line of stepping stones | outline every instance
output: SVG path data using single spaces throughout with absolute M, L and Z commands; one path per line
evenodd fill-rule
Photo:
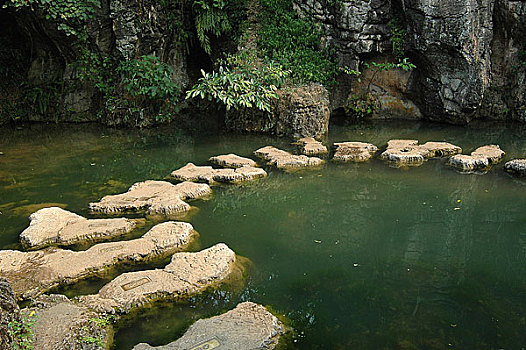
M 159 299 L 181 299 L 191 297 L 209 288 L 241 278 L 234 273 L 243 269 L 236 254 L 226 245 L 221 243 L 196 253 L 183 252 L 197 235 L 191 224 L 171 221 L 156 225 L 140 238 L 133 240 L 95 244 L 85 251 L 73 251 L 56 248 L 51 245 L 65 246 L 86 242 L 95 242 L 117 237 L 127 233 L 143 223 L 143 219 L 89 219 L 56 207 L 42 209 L 30 215 L 30 226 L 20 234 L 20 241 L 28 251 L 0 250 L 0 274 L 9 280 L 17 297 L 21 299 L 35 298 L 32 308 L 40 316 L 39 324 L 35 330 L 35 347 L 41 349 L 75 349 L 87 328 L 93 334 L 100 334 L 107 343 L 111 341 L 108 330 L 90 321 L 105 314 L 123 315 Z M 170 174 L 169 178 L 182 182 L 175 185 L 169 182 L 149 180 L 132 185 L 127 192 L 103 197 L 99 202 L 88 204 L 91 212 L 109 214 L 132 212 L 168 215 L 188 211 L 191 207 L 186 201 L 205 197 L 213 193 L 209 185 L 251 181 L 268 175 L 253 160 L 232 154 L 209 158 L 209 162 L 224 167 L 198 166 L 190 163 Z M 159 349 L 191 348 L 252 349 L 273 348 L 284 331 L 283 324 L 261 306 L 251 303 L 243 303 L 229 312 L 195 324 L 177 341 Z M 460 147 L 444 142 L 428 142 L 420 146 L 416 140 L 391 140 L 379 158 L 402 165 L 419 165 L 429 158 L 450 157 L 447 163 L 463 171 L 483 171 L 502 159 L 505 153 L 496 145 L 482 146 L 469 155 L 462 155 Z M 121 274 L 101 288 L 97 294 L 78 297 L 72 301 L 61 295 L 41 295 L 58 286 L 76 282 L 120 264 L 145 262 L 171 255 L 171 262 L 163 268 Z M 296 141 L 302 155 L 295 155 L 270 145 L 256 150 L 254 154 L 277 168 L 286 170 L 321 166 L 325 161 L 313 155 L 325 156 L 329 153 L 326 146 L 311 137 Z M 371 159 L 379 150 L 375 145 L 361 142 L 334 143 L 333 161 L 362 162 Z M 526 159 L 507 162 L 504 169 L 519 175 L 526 175 Z M 139 344 L 135 349 L 152 349 L 149 345 Z

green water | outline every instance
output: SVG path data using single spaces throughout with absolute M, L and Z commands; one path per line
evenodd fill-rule
M 446 166 L 443 160 L 430 160 L 420 167 L 397 170 L 376 159 L 366 164 L 328 164 L 320 170 L 290 173 L 268 168 L 268 178 L 241 186 L 216 187 L 210 200 L 192 202 L 200 210 L 185 218 L 201 233 L 198 249 L 222 242 L 252 261 L 245 287 L 239 291 L 222 289 L 181 304 L 162 303 L 127 318 L 117 325 L 114 349 L 129 349 L 139 342 L 161 345 L 176 340 L 195 319 L 215 315 L 232 308 L 241 301 L 249 300 L 269 306 L 288 320 L 296 332 L 285 349 L 526 349 L 526 181 L 506 175 L 500 164 L 484 175 L 463 175 Z M 17 236 L 28 224 L 27 216 L 44 203 L 56 203 L 82 215 L 88 215 L 87 204 L 105 195 L 124 191 L 134 182 L 149 179 L 162 179 L 171 171 L 190 162 L 204 165 L 209 156 L 233 152 L 248 157 L 255 149 L 269 144 L 288 149 L 290 140 L 259 136 L 221 135 L 189 135 L 167 128 L 142 131 L 116 130 L 87 125 L 77 126 L 31 125 L 20 130 L 4 128 L 0 133 L 0 197 L 0 248 L 18 248 Z M 414 138 L 422 141 L 447 141 L 461 146 L 466 153 L 483 144 L 498 143 L 507 153 L 505 160 L 526 156 L 526 128 L 522 126 L 483 126 L 466 128 L 431 124 L 384 123 L 331 128 L 329 142 L 368 141 L 382 147 L 390 138 Z M 106 280 L 85 281 L 63 291 L 70 296 L 95 292 Z M 148 221 L 146 227 L 130 236 L 138 236 L 156 222 Z

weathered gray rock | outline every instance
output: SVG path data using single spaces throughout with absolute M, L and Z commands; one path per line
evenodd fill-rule
M 102 198 L 100 202 L 90 203 L 89 207 L 93 212 L 110 213 L 129 212 L 144 211 L 148 214 L 160 214 L 169 215 L 187 211 L 192 207 L 183 200 L 196 199 L 210 195 L 212 191 L 207 184 L 198 184 L 191 182 L 185 182 L 175 185 L 165 181 L 155 181 L 149 180 L 144 182 L 134 183 L 126 193 L 106 196 Z
M 134 308 L 143 306 L 158 299 L 179 299 L 191 297 L 211 287 L 216 286 L 226 281 L 236 268 L 236 254 L 226 245 L 222 243 L 196 253 L 178 253 L 173 255 L 170 263 L 163 269 L 132 272 L 122 274 L 104 286 L 98 294 L 80 297 L 80 302 L 98 311 L 107 312 L 128 313 Z
M 488 170 L 491 165 L 497 163 L 504 157 L 505 153 L 506 152 L 502 151 L 498 145 L 486 145 L 478 148 L 469 155 L 456 155 L 450 158 L 448 164 L 460 170 L 465 172 L 480 171 L 484 171 Z
M 327 90 L 320 84 L 310 84 L 308 85 L 286 89 L 278 90 L 279 99 L 274 100 L 270 113 L 264 112 L 253 108 L 247 109 L 229 110 L 226 115 L 225 122 L 228 129 L 237 131 L 250 132 L 262 132 L 284 136 L 288 136 L 296 139 L 304 137 L 321 137 L 327 133 L 330 114 L 329 105 L 329 95 Z
M 279 320 L 262 306 L 251 302 L 244 302 L 239 304 L 233 309 L 221 315 L 206 319 L 199 320 L 190 327 L 180 339 L 164 346 L 155 347 L 142 343 L 135 346 L 132 350 L 163 350 L 202 349 L 255 350 L 274 349 L 278 343 L 280 336 L 284 334 L 284 327 Z
M 16 301 L 15 295 L 8 281 L 4 278 L 0 276 L 0 349 L 11 349 L 13 340 L 9 332 L 9 324 L 14 321 L 19 323 L 21 319 L 20 315 L 20 311 Z
M 111 323 L 106 315 L 95 312 L 84 306 L 72 302 L 66 297 L 62 295 L 52 295 L 48 296 L 41 296 L 33 303 L 36 305 L 22 311 L 29 313 L 34 312 L 34 317 L 37 322 L 33 328 L 33 343 L 34 349 L 45 350 L 98 350 L 108 348 L 112 341 L 113 332 Z
M 229 154 L 225 155 L 214 156 L 209 158 L 209 162 L 221 166 L 228 168 L 254 167 L 257 167 L 257 163 L 254 160 L 233 154 Z
M 140 238 L 128 241 L 103 243 L 97 244 L 85 251 L 74 251 L 51 248 L 37 251 L 25 252 L 10 250 L 0 250 L 0 275 L 6 278 L 11 284 L 17 296 L 23 299 L 37 296 L 57 286 L 72 283 L 123 263 L 137 263 L 168 255 L 184 249 L 195 238 L 196 233 L 190 223 L 176 222 L 166 222 L 155 226 Z
M 381 154 L 381 158 L 399 165 L 421 165 L 426 159 L 441 157 L 447 157 L 459 153 L 463 150 L 459 147 L 446 142 L 427 142 L 423 145 L 419 145 L 417 140 L 390 140 L 388 142 L 387 149 Z
M 305 155 L 311 156 L 314 155 L 327 155 L 328 151 L 327 147 L 322 144 L 322 143 L 311 137 L 305 137 L 307 138 L 302 138 L 293 143 L 299 145 L 299 152 Z
M 351 161 L 356 162 L 363 162 L 368 160 L 374 156 L 378 149 L 375 145 L 369 143 L 357 142 L 344 142 L 340 143 L 335 143 L 334 146 L 335 151 L 334 153 L 333 160 L 343 162 Z
M 246 166 L 234 169 L 229 168 L 221 169 L 215 169 L 210 166 L 197 166 L 192 163 L 189 163 L 181 168 L 172 172 L 170 176 L 174 179 L 180 181 L 186 181 L 205 182 L 209 184 L 222 183 L 240 183 L 250 181 L 267 176 L 267 174 L 263 169 L 250 166 Z
M 504 168 L 507 172 L 511 173 L 518 176 L 526 176 L 526 159 L 516 159 L 505 163 Z
M 132 231 L 136 225 L 136 221 L 127 218 L 105 219 L 88 219 L 58 207 L 51 207 L 42 209 L 30 215 L 30 225 L 20 234 L 20 240 L 24 246 L 33 249 L 41 248 L 52 244 L 69 245 L 90 241 L 98 241 L 115 237 Z
M 317 167 L 321 166 L 324 162 L 322 159 L 315 157 L 310 157 L 303 155 L 293 155 L 289 152 L 278 149 L 272 146 L 266 146 L 255 151 L 255 155 L 264 159 L 268 161 L 269 164 L 281 169 L 287 169 L 289 170 L 302 168 Z

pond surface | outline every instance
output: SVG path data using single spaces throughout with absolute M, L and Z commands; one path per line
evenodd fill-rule
M 419 167 L 397 169 L 375 159 L 365 164 L 328 164 L 319 170 L 288 173 L 269 168 L 269 178 L 241 186 L 215 187 L 213 199 L 191 202 L 200 210 L 182 219 L 193 224 L 200 235 L 198 250 L 222 241 L 253 262 L 242 290 L 223 289 L 180 304 L 160 303 L 118 323 L 114 349 L 129 349 L 139 342 L 161 345 L 176 340 L 195 319 L 215 315 L 232 308 L 241 301 L 248 300 L 267 305 L 286 318 L 296 333 L 283 348 L 290 349 L 526 349 L 526 181 L 504 174 L 501 163 L 485 175 L 463 175 L 446 166 L 444 160 L 431 160 Z M 123 192 L 134 182 L 162 178 L 188 162 L 204 165 L 210 156 L 232 152 L 248 157 L 258 148 L 269 144 L 287 149 L 291 140 L 251 135 L 188 135 L 169 127 L 142 131 L 116 130 L 90 125 L 71 126 L 31 125 L 18 129 L 6 127 L 0 130 L 0 221 L 0 249 L 18 248 L 18 235 L 28 224 L 28 215 L 44 206 L 58 205 L 88 217 L 87 204 L 105 195 Z M 462 146 L 465 154 L 484 144 L 497 143 L 507 152 L 505 160 L 526 156 L 526 128 L 522 126 L 488 126 L 464 128 L 444 125 L 386 122 L 331 128 L 328 142 L 365 141 L 383 147 L 390 138 L 412 138 L 424 141 L 446 141 Z M 107 280 L 93 279 L 62 290 L 69 296 L 96 292 Z M 156 222 L 149 220 L 146 227 L 129 236 L 139 236 Z

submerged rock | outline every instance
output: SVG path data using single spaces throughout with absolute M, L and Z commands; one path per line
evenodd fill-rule
M 268 161 L 269 164 L 281 169 L 295 169 L 309 167 L 317 167 L 321 166 L 325 162 L 321 159 L 316 157 L 310 157 L 303 155 L 293 155 L 286 151 L 278 149 L 272 146 L 266 146 L 255 151 L 255 155 Z
M 207 184 L 198 184 L 191 182 L 185 182 L 175 185 L 165 181 L 158 181 L 148 180 L 148 181 L 136 183 L 125 193 L 103 197 L 100 202 L 90 203 L 89 207 L 93 212 L 111 213 L 144 211 L 148 214 L 160 214 L 169 215 L 187 211 L 192 207 L 183 200 L 196 199 L 209 195 L 212 191 Z
M 27 313 L 34 312 L 34 318 L 36 322 L 33 328 L 33 343 L 34 349 L 45 350 L 96 350 L 108 348 L 112 340 L 113 333 L 111 323 L 108 318 L 108 316 L 102 315 L 84 306 L 72 302 L 66 297 L 62 295 L 41 296 L 35 303 L 36 306 L 23 310 Z
M 363 162 L 368 160 L 374 156 L 378 149 L 375 145 L 369 143 L 357 142 L 343 142 L 341 143 L 335 143 L 334 146 L 335 152 L 332 160 L 344 162 L 350 161 L 357 162 Z
M 267 176 L 267 174 L 263 169 L 249 166 L 246 166 L 234 169 L 229 168 L 223 169 L 215 169 L 210 166 L 197 166 L 192 163 L 189 163 L 181 168 L 172 172 L 170 176 L 174 179 L 180 181 L 186 181 L 205 182 L 210 184 L 219 183 L 240 183 L 250 181 L 259 178 Z
M 462 171 L 468 172 L 475 171 L 484 171 L 488 169 L 491 165 L 497 163 L 504 157 L 505 153 L 506 152 L 502 151 L 498 145 L 486 145 L 478 148 L 469 155 L 456 155 L 450 158 L 448 164 Z
M 135 228 L 137 222 L 126 218 L 104 219 L 88 219 L 58 207 L 51 207 L 42 209 L 30 215 L 30 225 L 21 233 L 20 238 L 21 243 L 26 247 L 34 249 L 43 247 L 51 244 L 70 245 L 88 241 L 95 241 L 102 240 L 122 235 L 129 232 Z
M 381 154 L 381 158 L 400 165 L 421 165 L 426 160 L 431 158 L 446 157 L 462 152 L 461 148 L 455 145 L 445 142 L 427 142 L 423 145 L 419 145 L 417 140 L 390 140 L 388 142 L 387 149 Z
M 506 171 L 515 175 L 520 176 L 526 176 L 526 159 L 516 159 L 506 163 L 504 166 L 505 171 Z
M 128 313 L 134 308 L 143 306 L 157 299 L 178 299 L 191 297 L 210 287 L 215 286 L 225 281 L 234 270 L 234 266 L 236 262 L 236 254 L 226 245 L 221 243 L 196 253 L 178 253 L 173 255 L 170 263 L 163 269 L 159 269 L 124 273 L 105 285 L 98 294 L 80 297 L 82 303 L 94 309 L 105 312 Z
M 324 155 L 328 153 L 328 150 L 326 146 L 325 146 L 320 142 L 311 137 L 304 137 L 306 138 L 302 138 L 295 142 L 295 144 L 299 144 L 299 152 L 305 155 Z
M 193 239 L 196 233 L 190 223 L 176 222 L 166 222 L 155 226 L 140 238 L 127 241 L 103 243 L 97 244 L 85 251 L 74 251 L 51 248 L 37 251 L 25 252 L 10 250 L 0 251 L 0 275 L 6 278 L 11 284 L 17 296 L 23 299 L 37 296 L 60 285 L 68 284 L 90 276 L 119 264 L 132 262 L 137 263 L 161 256 L 165 256 L 184 249 Z
M 155 347 L 142 343 L 135 346 L 132 350 L 149 350 L 154 349 L 158 350 L 181 349 L 203 349 L 254 350 L 273 349 L 277 346 L 279 339 L 284 333 L 284 328 L 279 320 L 262 306 L 251 302 L 244 302 L 237 305 L 236 308 L 218 316 L 199 320 L 192 325 L 180 339 L 164 346 Z
M 254 167 L 257 167 L 257 164 L 254 160 L 233 154 L 229 154 L 225 155 L 214 156 L 209 158 L 209 162 L 221 166 L 228 168 Z
M 19 323 L 21 319 L 19 307 L 16 301 L 15 295 L 8 281 L 4 278 L 0 276 L 0 349 L 12 349 L 12 343 L 13 339 L 9 333 L 9 324 L 14 321 Z

